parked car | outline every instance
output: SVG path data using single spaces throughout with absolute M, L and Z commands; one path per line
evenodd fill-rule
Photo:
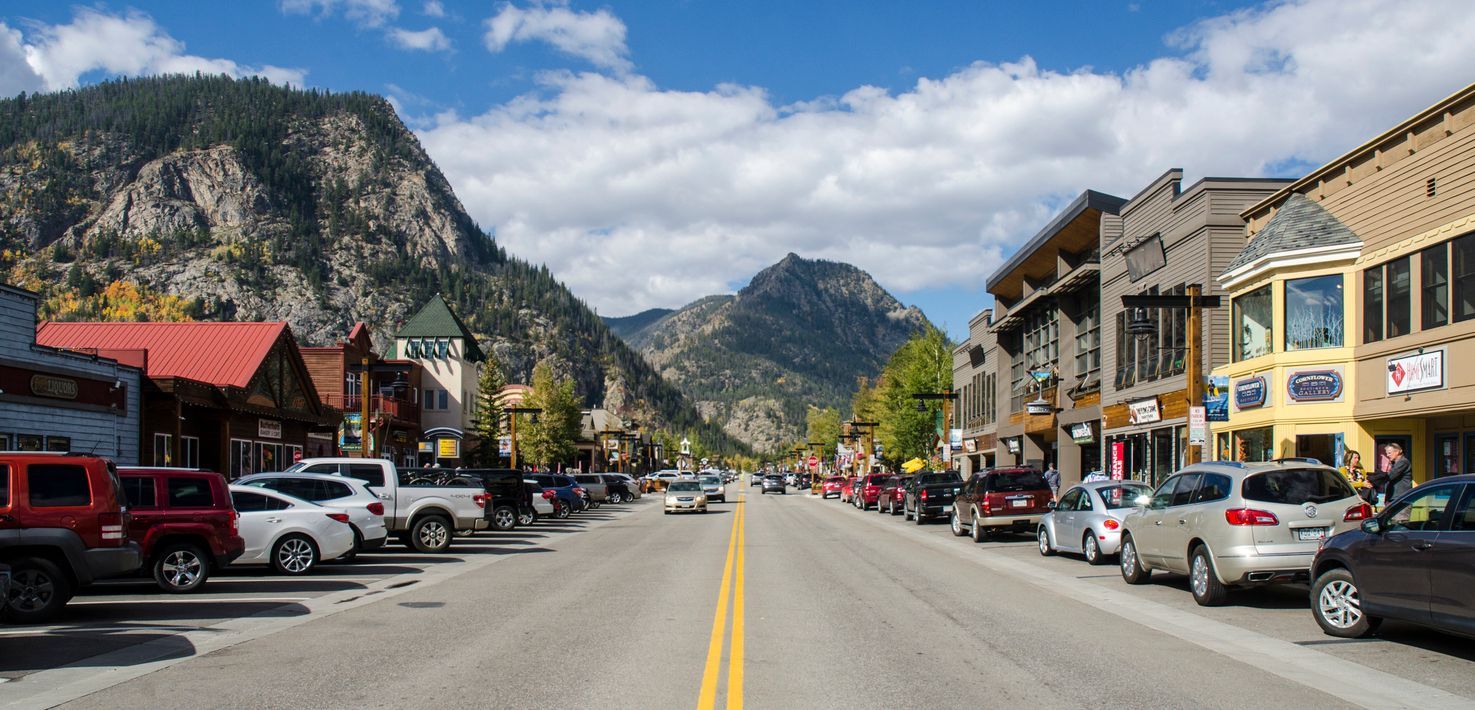
M 707 497 L 699 481 L 675 481 L 667 487 L 664 497 L 664 513 L 669 514 L 683 510 L 703 513 L 707 512 Z
M 646 492 L 656 492 L 665 490 L 671 482 L 678 480 L 681 476 L 680 473 L 674 470 L 663 470 L 654 473 L 647 477 L 648 484 L 646 488 Z
M 490 522 L 490 529 L 498 531 L 510 531 L 518 526 L 525 513 L 533 513 L 531 496 L 523 482 L 525 473 L 514 469 L 462 469 L 449 472 L 453 475 L 476 480 L 490 497 L 485 506 Z
M 701 475 L 698 479 L 708 500 L 718 502 L 725 502 L 725 485 L 720 477 L 715 475 Z
M 237 485 L 232 485 L 229 490 L 235 507 L 240 516 L 239 527 L 245 542 L 245 551 L 234 563 L 240 565 L 269 565 L 280 574 L 303 575 L 308 573 L 324 560 L 337 559 L 353 549 L 354 537 L 347 513 L 341 510 L 322 506 L 266 488 Z
M 634 501 L 642 496 L 639 485 L 635 483 L 633 478 L 625 474 L 615 473 L 600 474 L 604 480 L 609 491 L 611 502 L 617 503 Z
M 0 617 L 3 617 L 5 611 L 8 605 L 11 575 L 11 569 L 7 564 L 0 563 Z
M 388 459 L 340 458 L 306 458 L 287 469 L 289 473 L 314 473 L 343 476 L 363 481 L 385 504 L 385 522 L 390 533 L 397 534 L 401 543 L 420 552 L 444 552 L 449 550 L 456 530 L 481 530 L 490 526 L 486 508 L 488 497 L 484 491 L 467 485 L 447 486 L 413 483 L 411 476 L 404 475 Z
M 322 506 L 342 510 L 349 514 L 349 523 L 354 535 L 354 547 L 343 559 L 351 559 L 362 551 L 380 549 L 387 543 L 388 531 L 384 521 L 384 503 L 360 480 L 324 474 L 292 473 L 265 473 L 251 475 L 238 479 L 235 484 L 269 489 Z
M 1261 463 L 1209 462 L 1189 466 L 1166 480 L 1125 517 L 1120 559 L 1121 576 L 1130 584 L 1144 584 L 1155 569 L 1188 575 L 1195 602 L 1206 606 L 1224 603 L 1233 588 L 1272 583 L 1308 581 L 1312 562 L 1323 541 L 1343 530 L 1354 529 L 1373 512 L 1335 468 L 1299 461 L 1282 461 Z
M 905 497 L 905 485 L 911 476 L 892 475 L 887 477 L 882 486 L 877 505 L 878 512 L 893 515 L 899 514 L 903 509 Z
M 547 491 L 534 480 L 524 479 L 524 484 L 530 503 L 530 509 L 519 512 L 518 525 L 523 526 L 531 525 L 543 516 L 554 517 L 557 509 L 554 503 L 556 496 L 552 491 Z
M 955 471 L 921 473 L 914 475 L 906 490 L 903 506 L 904 518 L 908 520 L 915 520 L 917 525 L 921 525 L 928 519 L 948 514 L 957 493 L 963 485 L 961 475 Z
M 214 571 L 225 567 L 243 553 L 245 544 L 237 530 L 237 514 L 232 504 L 224 476 L 216 472 L 171 468 L 119 467 L 118 474 L 129 510 L 128 537 L 139 544 L 144 565 L 162 591 L 174 593 L 192 592 L 200 588 Z
M 1135 481 L 1108 480 L 1081 484 L 1068 489 L 1050 512 L 1042 516 L 1037 533 L 1040 554 L 1048 556 L 1058 551 L 1082 554 L 1090 565 L 1101 564 L 1119 551 L 1123 519 L 1136 505 L 1137 498 L 1151 494 L 1152 490 L 1147 484 Z
M 858 478 L 853 476 L 849 476 L 844 479 L 841 485 L 839 498 L 842 503 L 849 503 L 853 504 L 856 483 Z
M 11 568 L 9 596 L 3 619 L 24 624 L 42 623 L 58 615 L 79 587 L 100 579 L 119 577 L 139 570 L 142 560 L 140 545 L 128 538 L 127 530 L 131 520 L 114 464 L 101 457 L 25 452 L 0 453 L 0 561 Z
M 832 476 L 825 479 L 823 483 L 821 492 L 822 498 L 826 499 L 832 496 L 839 497 L 844 483 L 844 478 L 839 476 Z
M 766 495 L 771 491 L 787 495 L 787 486 L 783 476 L 779 474 L 770 474 L 764 477 L 761 486 L 761 494 Z
M 887 479 L 892 477 L 888 474 L 868 474 L 857 481 L 855 485 L 854 506 L 861 510 L 867 510 L 873 505 L 879 505 L 881 491 Z
M 582 511 L 590 505 L 590 501 L 585 490 L 572 476 L 561 474 L 535 473 L 527 476 L 536 481 L 547 490 L 553 490 L 556 496 L 570 512 Z M 565 513 L 560 512 L 558 517 L 568 517 Z
M 950 515 L 953 534 L 957 536 L 970 535 L 977 543 L 1000 531 L 1011 531 L 1015 533 L 1033 532 L 1043 515 L 1051 510 L 1053 492 L 1041 473 L 1036 468 L 1015 468 L 985 469 L 974 473 L 957 494 L 953 502 Z
M 1353 639 L 1375 634 L 1384 619 L 1394 619 L 1467 636 L 1475 636 L 1475 601 L 1470 594 L 1475 585 L 1475 474 L 1442 478 L 1423 484 L 1395 500 L 1380 514 L 1362 521 L 1357 529 L 1342 532 L 1327 540 L 1313 561 L 1310 599 L 1313 616 L 1326 634 Z
M 592 502 L 602 504 L 609 501 L 609 494 L 608 485 L 600 474 L 594 473 L 586 474 L 572 474 L 573 479 L 589 493 L 589 497 Z

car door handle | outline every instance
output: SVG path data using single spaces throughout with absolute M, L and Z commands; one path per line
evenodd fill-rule
M 264 522 L 271 523 L 277 523 L 281 522 L 281 518 L 269 518 Z
M 1422 540 L 1412 544 L 1411 548 L 1417 551 L 1426 551 L 1433 548 L 1434 544 L 1431 542 Z
M 1154 522 L 1157 527 L 1163 525 L 1163 521 L 1159 520 Z
M 1186 519 L 1181 519 L 1181 517 L 1178 521 L 1179 525 L 1184 525 L 1188 524 Z
M 387 494 L 381 494 L 377 497 L 382 500 L 391 500 L 392 498 L 393 497 Z

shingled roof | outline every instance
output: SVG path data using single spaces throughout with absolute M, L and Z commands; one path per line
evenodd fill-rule
M 1355 233 L 1319 204 L 1298 193 L 1293 193 L 1271 219 L 1229 265 L 1221 278 L 1228 276 L 1272 255 L 1338 246 L 1361 246 L 1362 241 Z
M 475 337 L 461 320 L 451 309 L 441 295 L 437 294 L 418 312 L 400 328 L 394 337 L 399 338 L 463 338 L 465 342 L 466 359 L 473 362 L 485 361 L 485 356 L 479 346 Z

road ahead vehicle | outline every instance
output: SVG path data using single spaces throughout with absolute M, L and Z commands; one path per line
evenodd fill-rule
M 237 565 L 270 565 L 279 573 L 289 575 L 305 575 L 324 560 L 337 559 L 353 549 L 354 537 L 347 513 L 338 509 L 325 507 L 266 488 L 232 485 L 229 490 L 235 507 L 240 516 L 239 527 L 245 543 L 245 552 L 235 561 Z
M 79 587 L 98 580 L 132 574 L 142 563 L 140 545 L 128 539 L 127 528 L 131 522 L 125 498 L 113 463 L 100 457 L 26 452 L 0 452 L 0 562 L 11 566 L 11 586 L 4 618 L 13 623 L 38 624 L 57 616 Z
M 697 479 L 709 501 L 721 502 L 725 502 L 725 485 L 720 477 L 715 475 L 702 475 Z
M 349 514 L 349 523 L 354 535 L 354 549 L 343 558 L 351 559 L 361 551 L 381 549 L 388 540 L 388 530 L 384 521 L 385 505 L 361 480 L 324 474 L 292 473 L 264 473 L 251 475 L 236 480 L 235 484 L 269 489 L 322 506 L 341 510 Z
M 237 529 L 237 514 L 233 507 L 224 475 L 214 472 L 173 468 L 119 467 L 118 472 L 129 509 L 130 521 L 127 527 L 129 538 L 139 543 L 145 565 L 162 591 L 174 593 L 190 592 L 200 588 L 214 571 L 223 568 L 243 553 L 245 544 Z
M 1081 484 L 1068 489 L 1060 498 L 1058 505 L 1042 517 L 1037 532 L 1039 548 L 1042 555 L 1050 555 L 1060 551 L 1083 554 L 1089 564 L 1099 565 L 1118 552 L 1121 538 L 1122 521 L 1128 513 L 1136 507 L 1136 499 L 1144 495 L 1150 495 L 1152 490 L 1147 484 L 1135 481 L 1106 480 Z
M 1154 492 L 1125 517 L 1120 559 L 1121 576 L 1130 584 L 1144 584 L 1155 569 L 1188 575 L 1195 602 L 1205 606 L 1223 604 L 1232 588 L 1272 583 L 1308 581 L 1311 564 L 1323 541 L 1341 531 L 1354 529 L 1373 512 L 1335 469 L 1298 459 L 1263 463 L 1209 462 L 1189 466 L 1163 482 Z
M 664 496 L 664 513 L 669 514 L 680 511 L 707 513 L 707 498 L 700 483 L 696 481 L 681 480 L 672 483 L 666 490 Z
M 915 520 L 919 526 L 930 518 L 946 515 L 951 508 L 956 494 L 961 489 L 963 482 L 960 474 L 955 471 L 918 473 L 914 476 L 906 490 L 903 506 L 904 518 L 908 520 Z
M 390 533 L 397 534 L 401 543 L 420 552 L 446 552 L 450 547 L 456 530 L 479 530 L 489 528 L 486 506 L 489 497 L 482 489 L 467 485 L 443 486 L 409 483 L 415 470 L 400 472 L 392 462 L 384 459 L 340 458 L 305 458 L 288 468 L 287 472 L 315 473 L 342 476 L 363 481 L 385 504 L 384 519 Z
M 832 496 L 839 497 L 844 483 L 844 478 L 839 476 L 831 476 L 824 480 L 821 491 L 822 497 L 826 499 Z
M 1033 533 L 1042 516 L 1049 511 L 1052 503 L 1052 491 L 1042 474 L 1035 468 L 1007 468 L 985 469 L 977 472 L 964 484 L 953 502 L 951 513 L 952 533 L 957 536 L 970 535 L 975 542 L 981 542 L 987 537 L 1000 532 Z
M 1390 504 L 1383 513 L 1362 522 L 1359 528 L 1338 534 L 1326 541 L 1313 562 L 1310 598 L 1313 616 L 1326 634 L 1347 638 L 1365 637 L 1376 632 L 1385 618 L 1403 621 L 1466 636 L 1475 636 L 1475 481 L 1475 474 L 1436 479 L 1415 488 Z
M 787 486 L 783 477 L 778 474 L 770 474 L 764 477 L 761 486 L 761 494 L 767 495 L 770 491 L 787 495 Z

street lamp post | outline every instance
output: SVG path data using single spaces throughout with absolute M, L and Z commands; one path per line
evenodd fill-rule
M 520 414 L 529 414 L 531 423 L 535 425 L 538 423 L 538 415 L 544 410 L 540 408 L 526 407 L 506 407 L 503 411 L 508 414 L 509 419 L 510 449 L 511 468 L 518 469 L 518 452 L 517 423 Z
M 1201 284 L 1186 285 L 1185 295 L 1122 295 L 1122 303 L 1130 315 L 1126 331 L 1140 339 L 1148 337 L 1159 329 L 1149 316 L 1149 309 L 1187 309 L 1188 315 L 1185 360 L 1185 374 L 1186 378 L 1185 397 L 1191 414 L 1193 407 L 1203 407 L 1203 384 L 1201 355 L 1201 322 L 1203 308 L 1221 308 L 1221 298 L 1217 296 L 1203 296 Z M 1190 445 L 1185 453 L 1185 462 L 1190 465 L 1202 461 L 1202 445 Z
M 880 426 L 878 422 L 853 420 L 847 423 L 855 432 L 860 439 L 863 459 L 857 461 L 856 470 L 857 475 L 870 473 L 870 464 L 871 458 L 874 453 L 874 428 Z M 861 461 L 865 461 L 863 471 Z
M 607 438 L 613 438 L 616 442 L 616 447 L 615 451 L 618 471 L 623 473 L 622 461 L 620 461 L 620 454 L 623 446 L 621 442 L 626 432 L 622 429 L 607 429 L 599 432 L 601 452 L 607 467 L 608 459 L 608 450 L 605 445 Z
M 945 448 L 949 454 L 944 464 L 947 468 L 951 468 L 951 453 L 950 449 L 952 410 L 951 403 L 957 399 L 958 394 L 949 388 L 939 393 L 913 393 L 912 397 L 917 400 L 916 410 L 923 413 L 929 410 L 928 401 L 941 401 L 944 418 L 943 436 L 947 444 Z

